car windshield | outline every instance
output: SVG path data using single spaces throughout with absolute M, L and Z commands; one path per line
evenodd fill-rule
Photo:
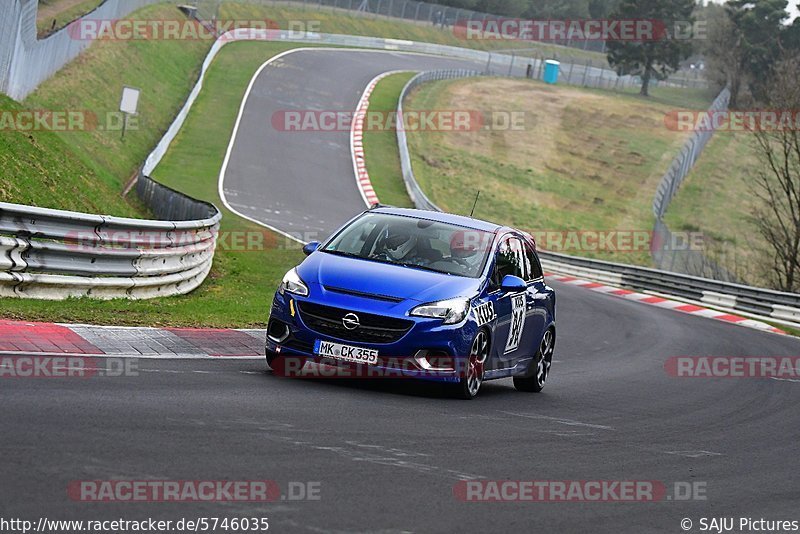
M 493 233 L 430 220 L 380 213 L 366 213 L 339 232 L 322 250 L 325 252 L 434 271 L 447 274 L 476 278 L 480 275 L 487 259 L 494 235 Z

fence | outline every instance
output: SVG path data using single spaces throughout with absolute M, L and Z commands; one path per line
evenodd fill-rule
M 680 152 L 672 162 L 667 172 L 662 178 L 657 189 L 653 202 L 653 212 L 657 219 L 662 218 L 677 190 L 687 175 L 714 132 L 711 128 L 695 131 L 682 148 Z M 709 108 L 708 113 L 727 110 L 730 94 L 726 87 L 720 93 Z
M 673 243 L 673 234 L 663 220 L 663 216 L 680 186 L 696 162 L 699 156 L 714 133 L 713 129 L 695 131 L 686 142 L 659 183 L 653 201 L 652 207 L 655 220 L 653 232 L 655 242 L 666 243 Z M 703 277 L 726 281 L 735 281 L 735 276 L 716 261 L 700 250 L 672 250 L 668 248 L 654 249 L 652 255 L 654 263 L 658 268 Z M 709 108 L 709 112 L 725 111 L 731 95 L 726 87 L 720 93 Z
M 758 288 L 682 273 L 622 264 L 543 251 L 540 254 L 546 267 L 552 271 L 579 276 L 606 283 L 629 287 L 639 290 L 652 291 L 760 317 L 766 317 L 794 326 L 800 326 L 800 295 Z M 441 211 L 423 192 L 414 175 L 405 132 L 402 123 L 404 101 L 412 89 L 428 81 L 451 79 L 480 75 L 478 72 L 461 70 L 440 70 L 420 73 L 407 82 L 400 94 L 397 111 L 398 120 L 397 137 L 403 178 L 409 195 L 417 208 Z M 711 136 L 711 132 L 699 132 L 689 140 L 663 179 L 675 183 L 670 177 L 682 180 Z M 697 264 L 686 264 L 699 270 L 710 270 L 713 262 L 704 256 L 686 258 Z M 729 94 L 725 89 L 714 102 L 711 109 L 726 109 Z M 663 189 L 662 195 L 656 197 L 669 203 L 675 189 Z M 656 224 L 666 228 L 658 216 Z
M 17 100 L 23 99 L 91 44 L 92 40 L 76 39 L 67 26 L 41 40 L 37 39 L 36 20 L 38 0 L 6 0 L 6 6 L 0 13 L 0 91 Z M 276 0 L 238 0 L 272 6 L 283 5 L 315 11 L 326 9 L 361 16 L 388 17 L 438 26 L 444 32 L 458 20 L 485 20 L 495 15 L 412 0 L 303 0 L 280 2 Z M 536 48 L 507 52 L 499 51 L 490 53 L 487 68 L 489 72 L 500 73 L 501 68 L 513 69 L 515 63 L 531 62 L 538 66 L 545 58 L 562 60 L 565 82 L 570 84 L 622 90 L 641 85 L 638 77 L 618 76 L 598 60 L 596 67 L 591 60 L 570 54 L 569 49 L 604 51 L 604 41 L 552 41 L 563 46 L 562 51 L 544 52 Z M 137 9 L 163 0 L 107 0 L 87 16 L 92 19 L 107 20 L 123 18 Z M 216 16 L 221 0 L 194 0 L 198 18 L 208 20 Z M 706 87 L 708 83 L 698 78 L 683 77 L 663 82 L 654 81 L 653 86 L 666 85 L 680 87 Z
M 275 6 L 284 6 L 309 11 L 327 11 L 331 13 L 341 12 L 349 14 L 374 18 L 389 18 L 436 27 L 449 32 L 459 22 L 479 20 L 483 22 L 487 20 L 503 18 L 497 15 L 461 8 L 411 0 L 235 0 L 239 2 Z M 549 40 L 545 42 L 566 47 L 601 53 L 606 53 L 605 41 L 585 39 L 586 40 Z M 197 7 L 199 16 L 207 20 L 217 15 L 220 4 L 228 0 L 191 0 L 191 4 Z
M 4 6 L 0 15 L 0 92 L 7 94 L 16 100 L 21 100 L 36 89 L 39 84 L 50 77 L 89 46 L 92 41 L 77 39 L 70 35 L 70 28 L 65 27 L 41 40 L 37 39 L 36 20 L 38 0 L 4 0 Z M 107 0 L 89 15 L 98 20 L 116 19 L 124 17 L 133 11 L 160 0 Z
M 278 7 L 282 6 L 308 11 L 339 13 L 362 17 L 395 19 L 438 28 L 451 33 L 456 22 L 497 19 L 502 17 L 487 13 L 413 0 L 235 0 L 239 2 Z M 578 50 L 606 54 L 606 41 L 585 39 L 581 40 L 555 40 L 537 41 L 537 43 L 559 45 L 546 53 L 535 44 L 528 48 L 522 48 L 512 51 L 512 58 L 515 53 L 518 61 L 528 58 L 540 60 L 555 59 L 576 67 L 575 76 L 583 78 L 583 69 L 588 68 L 590 72 L 604 71 L 604 75 L 596 80 L 589 80 L 588 86 L 610 89 L 622 89 L 617 82 L 617 73 L 609 69 L 606 60 L 591 60 L 578 55 Z M 651 86 L 656 87 L 664 85 L 675 87 L 708 88 L 708 82 L 700 77 L 700 70 L 680 71 L 665 81 L 651 80 Z M 210 20 L 218 15 L 220 5 L 227 0 L 192 0 L 192 4 L 197 7 L 199 19 Z M 622 77 L 630 81 L 625 87 L 641 86 L 640 77 Z M 506 43 L 520 45 L 526 42 L 510 40 Z M 573 72 L 564 68 L 565 75 L 572 78 Z M 501 55 L 509 51 L 497 50 Z

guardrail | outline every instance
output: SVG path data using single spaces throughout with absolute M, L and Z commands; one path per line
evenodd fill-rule
M 146 220 L 89 214 L 5 203 L 0 203 L 0 296 L 57 300 L 71 297 L 116 298 L 142 299 L 189 293 L 202 283 L 211 268 L 221 213 L 212 205 L 194 200 L 143 176 L 137 186 L 140 196 L 151 205 L 156 213 L 194 217 L 190 220 Z
M 419 185 L 413 173 L 410 154 L 407 143 L 407 138 L 403 122 L 403 103 L 408 93 L 421 84 L 431 81 L 479 76 L 483 74 L 477 71 L 458 69 L 454 70 L 438 70 L 422 72 L 411 78 L 403 88 L 398 100 L 397 113 L 397 126 L 396 131 L 400 156 L 402 174 L 405 186 L 409 196 L 417 208 L 436 211 L 443 211 L 430 200 Z
M 800 294 L 787 293 L 654 269 L 542 251 L 540 255 L 545 268 L 553 272 L 580 277 L 613 285 L 662 294 L 755 317 L 770 319 L 778 323 L 800 327 Z M 409 195 L 418 209 L 441 211 L 423 192 L 414 175 L 406 135 L 402 127 L 403 105 L 410 90 L 428 81 L 459 78 L 479 75 L 475 71 L 441 70 L 420 73 L 407 82 L 400 94 L 397 111 L 398 120 L 397 137 L 403 178 Z
M 800 294 L 787 293 L 654 269 L 578 257 L 549 252 L 540 252 L 544 266 L 551 271 L 634 289 L 667 295 L 710 306 L 762 318 L 767 318 L 793 326 L 800 326 Z

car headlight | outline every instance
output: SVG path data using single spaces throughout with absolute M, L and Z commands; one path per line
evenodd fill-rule
M 420 317 L 439 318 L 443 319 L 443 324 L 455 324 L 461 322 L 466 316 L 469 311 L 470 300 L 465 298 L 457 298 L 419 305 L 410 311 L 410 315 Z
M 283 294 L 287 292 L 302 296 L 308 296 L 309 292 L 308 288 L 299 276 L 295 268 L 289 270 L 283 278 L 279 288 L 279 293 Z

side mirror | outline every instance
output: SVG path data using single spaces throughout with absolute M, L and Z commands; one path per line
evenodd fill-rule
M 316 241 L 312 241 L 303 246 L 303 251 L 306 256 L 310 255 L 320 247 L 321 243 Z
M 527 288 L 527 284 L 522 278 L 512 275 L 506 275 L 502 280 L 501 285 L 501 289 L 506 292 L 516 292 L 525 291 Z

